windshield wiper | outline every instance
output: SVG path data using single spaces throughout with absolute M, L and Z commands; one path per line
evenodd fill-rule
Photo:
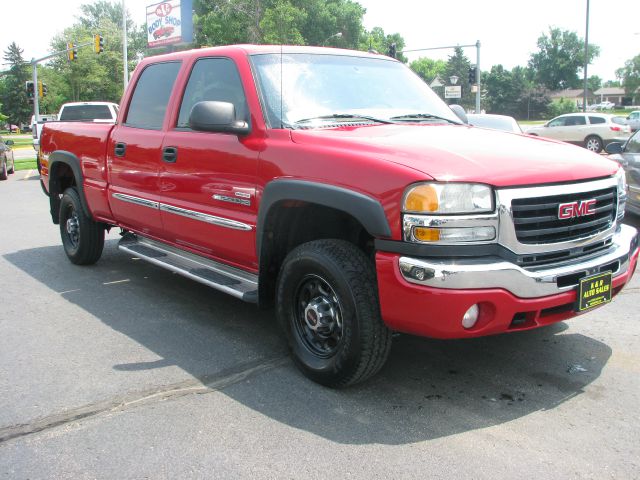
M 411 113 L 413 114 L 408 114 L 397 116 L 391 117 L 391 120 L 415 120 L 432 119 L 441 120 L 457 125 L 462 125 L 462 122 L 457 122 L 453 120 L 443 117 L 427 113 Z
M 324 115 L 302 119 L 292 122 L 296 125 L 309 122 L 316 120 L 348 119 L 362 119 L 367 120 L 373 122 L 385 124 L 391 124 L 396 123 L 388 119 L 383 119 L 376 117 L 366 115 L 351 113 L 336 113 L 334 114 Z

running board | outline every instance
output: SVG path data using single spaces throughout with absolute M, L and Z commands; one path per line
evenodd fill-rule
M 253 274 L 222 264 L 201 256 L 194 254 L 139 236 L 128 233 L 119 241 L 118 248 L 136 257 L 231 295 L 249 303 L 258 303 L 258 276 Z

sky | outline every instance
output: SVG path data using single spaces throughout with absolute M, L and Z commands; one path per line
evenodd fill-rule
M 406 49 L 413 49 L 481 43 L 480 62 L 482 70 L 489 70 L 492 65 L 500 64 L 509 69 L 519 65 L 525 66 L 530 55 L 537 50 L 537 38 L 551 26 L 577 32 L 581 38 L 585 35 L 587 0 L 457 0 L 453 1 L 411 0 L 357 0 L 367 11 L 364 20 L 365 29 L 381 26 L 386 33 L 400 33 L 406 41 Z M 79 14 L 79 6 L 93 0 L 2 0 L 0 10 L 4 21 L 0 33 L 0 49 L 4 52 L 13 40 L 24 50 L 24 59 L 43 57 L 48 53 L 51 38 L 73 24 Z M 604 80 L 615 80 L 615 69 L 622 67 L 625 61 L 640 53 L 640 0 L 590 0 L 589 42 L 600 47 L 600 56 L 589 66 L 588 75 L 599 75 Z M 156 0 L 124 0 L 137 25 L 146 22 L 145 7 Z M 408 54 L 410 61 L 422 55 L 446 60 L 452 53 L 450 49 Z M 476 63 L 476 48 L 466 48 L 465 53 L 472 63 Z

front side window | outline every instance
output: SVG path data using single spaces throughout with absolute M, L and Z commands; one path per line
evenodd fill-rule
M 555 119 L 554 119 L 549 122 L 548 127 L 556 127 L 565 126 L 567 117 L 560 117 Z
M 315 119 L 319 122 L 335 122 L 335 116 L 362 115 L 393 121 L 398 121 L 411 115 L 424 121 L 443 122 L 461 123 L 446 104 L 415 74 L 403 64 L 383 57 L 358 57 L 345 55 L 284 53 L 280 54 L 259 54 L 252 56 L 252 64 L 259 84 L 264 111 L 272 126 L 277 128 L 281 126 L 293 128 L 297 125 L 314 126 L 303 120 Z
M 161 129 L 172 89 L 181 66 L 181 62 L 166 62 L 147 66 L 140 76 L 133 92 L 124 124 L 127 126 L 146 129 Z
M 247 120 L 248 109 L 240 77 L 234 62 L 226 58 L 205 58 L 197 61 L 190 75 L 183 98 L 178 118 L 177 127 L 189 127 L 189 117 L 191 110 L 196 103 L 203 101 L 220 101 L 234 104 L 237 120 Z

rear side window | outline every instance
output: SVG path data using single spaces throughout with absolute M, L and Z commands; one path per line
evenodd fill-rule
M 598 117 L 590 116 L 589 119 L 590 124 L 602 124 L 606 123 L 606 119 L 601 117 Z
M 225 58 L 205 58 L 197 61 L 190 75 L 183 98 L 177 123 L 177 127 L 188 127 L 189 115 L 194 105 L 201 101 L 220 101 L 234 104 L 237 120 L 246 120 L 247 108 L 245 96 L 236 66 L 232 60 Z
M 125 121 L 125 125 L 132 127 L 147 129 L 161 129 L 172 89 L 181 66 L 181 62 L 166 62 L 147 66 L 140 76 L 132 96 Z
M 620 116 L 616 116 L 611 118 L 612 122 L 619 125 L 627 125 L 627 121 L 626 118 Z
M 102 120 L 112 120 L 113 118 L 108 106 L 106 105 L 73 105 L 69 106 L 65 106 L 62 111 L 59 121 L 79 121 Z

